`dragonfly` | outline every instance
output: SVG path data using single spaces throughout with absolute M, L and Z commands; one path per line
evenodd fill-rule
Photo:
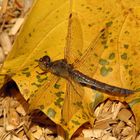
M 67 45 L 65 53 L 65 58 L 63 59 L 57 60 L 52 62 L 50 57 L 46 55 L 39 59 L 39 67 L 44 71 L 43 73 L 51 72 L 53 74 L 57 76 L 63 77 L 69 81 L 73 80 L 75 82 L 85 86 L 88 87 L 104 92 L 110 95 L 120 96 L 125 96 L 131 94 L 135 93 L 134 92 L 133 90 L 122 88 L 115 86 L 110 85 L 99 81 L 90 77 L 79 71 L 75 69 L 76 65 L 78 66 L 82 65 L 82 67 L 86 67 L 90 66 L 91 62 L 94 62 L 95 57 L 92 57 L 91 55 L 93 51 L 94 54 L 94 48 L 97 44 L 99 41 L 99 37 L 101 41 L 100 42 L 104 41 L 106 38 L 105 29 L 102 29 L 99 36 L 92 42 L 90 46 L 80 59 L 81 60 L 75 59 L 74 62 L 72 63 L 73 60 L 70 59 L 71 56 L 76 55 L 73 57 L 77 57 L 76 50 L 78 54 L 78 47 L 79 49 L 78 45 L 77 48 L 72 48 L 72 40 L 74 41 L 73 36 L 72 30 L 77 30 L 75 29 L 74 28 L 75 24 L 79 25 L 78 21 L 75 20 L 77 19 L 72 18 L 73 15 L 71 13 L 69 21 L 69 25 L 67 41 Z M 94 73 L 94 71 L 92 68 L 91 73 Z M 100 48 L 99 50 L 100 54 L 102 52 Z M 90 62 L 88 61 L 89 59 L 90 56 Z M 98 60 L 96 57 L 96 61 Z M 77 22 L 75 23 L 74 23 L 75 21 Z M 73 53 L 75 54 L 70 54 Z M 86 60 L 87 58 L 87 62 Z
M 121 88 L 104 83 L 89 77 L 89 76 L 86 75 L 77 70 L 75 70 L 72 64 L 68 64 L 67 60 L 65 59 L 58 60 L 51 62 L 51 60 L 49 56 L 46 55 L 39 59 L 39 66 L 43 71 L 47 72 L 51 72 L 51 73 L 64 78 L 70 81 L 71 80 L 73 80 L 78 83 L 85 86 L 93 88 L 111 95 L 121 95 L 123 96 L 134 93 L 134 91 L 132 90 Z M 44 75 L 44 72 L 43 73 Z
M 66 41 L 66 45 L 64 49 L 64 59 L 60 59 L 53 61 L 52 58 L 48 55 L 46 55 L 42 57 L 38 60 L 38 65 L 43 72 L 39 74 L 51 73 L 50 84 L 48 81 L 45 92 L 44 93 L 44 88 L 41 92 L 42 94 L 35 97 L 34 104 L 40 104 L 40 106 L 42 106 L 40 102 L 41 98 L 43 97 L 44 106 L 49 106 L 53 104 L 54 108 L 55 101 L 54 105 L 53 103 L 55 99 L 55 92 L 53 91 L 55 83 L 60 79 L 62 79 L 66 81 L 66 90 L 64 91 L 65 95 L 65 96 L 62 97 L 64 98 L 63 103 L 61 106 L 61 118 L 63 118 L 63 122 L 69 123 L 71 119 L 72 120 L 76 120 L 73 118 L 74 114 L 83 108 L 83 106 L 88 104 L 84 104 L 85 91 L 84 86 L 91 88 L 104 92 L 107 94 L 117 96 L 125 96 L 134 93 L 134 91 L 129 89 L 122 88 L 115 86 L 110 85 L 97 80 L 92 78 L 94 74 L 97 69 L 96 65 L 99 60 L 101 55 L 105 48 L 104 47 L 102 42 L 106 41 L 108 37 L 108 27 L 103 27 L 99 32 L 97 36 L 91 42 L 89 46 L 86 50 L 82 52 L 83 47 L 83 43 L 82 28 L 80 21 L 76 13 L 71 13 L 69 17 L 68 24 L 68 29 Z M 59 123 L 58 119 L 55 120 L 51 115 L 56 113 L 51 113 L 50 118 L 56 122 Z M 67 130 L 75 131 L 75 126 L 70 128 Z M 87 119 L 83 118 L 83 123 L 88 122 L 88 117 Z M 50 108 L 44 111 L 48 113 L 52 108 L 50 110 Z M 80 123 L 79 125 L 76 125 L 76 127 L 80 127 Z M 96 55 L 94 51 L 94 50 L 96 49 Z M 61 93 L 62 93 L 60 89 L 58 89 Z M 56 100 L 60 102 L 60 99 Z M 90 104 L 91 102 L 86 101 Z M 79 117 L 79 119 L 82 118 L 83 117 Z M 56 111 L 56 106 L 55 109 Z

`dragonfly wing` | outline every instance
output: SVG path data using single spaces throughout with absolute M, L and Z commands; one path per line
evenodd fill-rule
M 80 22 L 77 14 L 75 13 L 71 13 L 69 17 L 68 30 L 66 42 L 65 53 L 65 58 L 68 62 L 68 63 L 72 64 L 75 60 L 75 59 L 80 57 L 82 53 L 83 41 L 82 30 Z
M 103 28 L 99 33 L 95 39 L 93 39 L 89 46 L 85 51 L 79 60 L 80 61 L 78 61 L 73 64 L 75 68 L 83 73 L 88 76 L 93 77 L 93 75 L 97 69 L 99 60 L 100 59 L 103 52 L 107 44 L 108 36 L 108 28 Z
M 61 119 L 61 109 L 63 104 L 65 92 L 66 90 L 66 80 L 62 78 L 56 76 L 52 74 L 50 76 L 50 80 L 43 85 L 35 94 L 31 99 L 29 103 L 30 103 L 30 110 L 39 109 L 45 113 L 48 117 L 54 121 L 54 122 L 59 123 Z
M 63 107 L 62 113 L 63 119 L 66 121 L 64 122 L 69 122 L 69 121 L 76 112 L 83 107 L 82 103 L 83 95 L 84 97 L 84 92 L 83 87 L 80 87 L 80 85 L 71 80 L 70 83 L 68 80 L 66 87 L 66 94 Z

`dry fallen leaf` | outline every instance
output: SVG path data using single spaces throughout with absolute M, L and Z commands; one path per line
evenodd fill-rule
M 70 4 L 71 1 L 66 0 L 56 1 L 47 1 L 39 0 L 34 5 L 20 33 L 15 42 L 13 49 L 7 58 L 3 66 L 1 73 L 9 75 L 16 83 L 25 99 L 30 101 L 30 109 L 40 109 L 52 120 L 63 127 L 68 132 L 69 137 L 84 123 L 87 121 L 93 122 L 94 118 L 92 111 L 101 102 L 108 98 L 127 102 L 130 106 L 136 117 L 138 128 L 140 122 L 139 118 L 140 114 L 137 108 L 139 107 L 139 94 L 138 92 L 125 98 L 126 97 L 118 97 L 110 96 L 100 92 L 86 88 L 80 87 L 78 85 L 74 84 L 78 92 L 84 96 L 82 101 L 74 91 L 74 87 L 70 89 L 70 95 L 67 94 L 66 80 L 62 79 L 58 80 L 59 78 L 49 73 L 46 75 L 40 75 L 35 71 L 40 71 L 40 69 L 34 67 L 37 65 L 36 60 L 46 54 L 50 56 L 54 60 L 64 58 L 64 51 L 66 40 L 68 25 L 71 29 L 71 38 L 75 40 L 70 40 L 67 45 L 72 44 L 72 45 L 68 50 L 69 62 L 73 62 L 78 53 L 84 57 L 76 68 L 85 74 L 91 77 L 108 84 L 124 88 L 133 89 L 139 89 L 140 84 L 139 79 L 139 38 L 137 37 L 133 37 L 135 34 L 139 36 L 140 32 L 139 27 L 140 22 L 139 19 L 140 15 L 139 8 L 140 3 L 136 0 L 132 2 L 128 1 L 118 2 L 110 0 L 105 1 L 92 1 L 88 0 L 78 1 L 72 1 L 72 8 Z M 101 30 L 107 27 L 107 32 L 105 38 L 96 39 Z M 72 22 L 73 23 L 70 27 L 68 23 L 68 18 L 72 12 Z M 65 125 L 63 122 L 63 117 L 67 120 Z M 1 86 L 4 82 L 4 76 L 2 77 Z M 89 46 L 88 54 L 84 53 Z M 65 109 L 70 109 L 73 113 L 69 112 Z M 79 107 L 83 105 L 85 110 Z M 91 48 L 95 50 L 90 51 Z M 75 103 L 77 106 L 73 107 Z M 68 112 L 66 116 L 63 115 Z M 34 18 L 36 16 L 39 18 Z M 73 51 L 77 53 L 72 53 Z M 114 116 L 115 119 L 116 114 Z

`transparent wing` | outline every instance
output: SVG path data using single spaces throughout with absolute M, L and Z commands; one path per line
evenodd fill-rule
M 64 101 L 64 103 L 62 111 L 62 117 L 65 123 L 66 122 L 68 123 L 72 118 L 74 114 L 75 114 L 82 109 L 83 109 L 83 105 L 82 101 L 84 96 L 84 91 L 83 87 L 79 84 L 71 80 L 69 83 L 69 81 L 67 82 L 66 95 Z
M 35 96 L 32 97 L 30 101 L 30 110 L 39 109 L 45 113 L 48 117 L 58 123 L 61 118 L 61 109 L 64 99 L 64 97 L 66 89 L 66 80 L 62 78 L 56 76 L 52 74 L 50 74 L 50 78 L 49 82 L 47 82 L 36 92 Z
M 102 54 L 107 45 L 108 35 L 109 35 L 108 30 L 108 28 L 103 28 L 99 33 L 95 39 L 93 40 L 92 41 L 89 46 L 78 61 L 75 61 L 73 64 L 75 68 L 83 73 L 88 76 L 92 77 L 96 70 L 98 66 L 98 62 L 101 57 Z
M 72 64 L 75 60 L 76 59 L 80 57 L 82 53 L 83 41 L 82 30 L 80 22 L 78 18 L 78 15 L 75 13 L 71 13 L 69 17 L 68 30 L 66 42 L 65 53 L 65 58 L 68 62 L 68 63 Z

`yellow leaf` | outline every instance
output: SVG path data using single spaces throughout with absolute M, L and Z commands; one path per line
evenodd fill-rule
M 53 51 L 55 53 L 52 53 L 53 57 L 57 58 L 58 60 L 63 53 L 64 48 L 65 44 L 65 39 L 67 31 L 67 22 L 69 11 L 69 1 L 67 0 L 60 0 L 59 2 L 56 0 L 52 1 L 48 0 L 47 1 L 43 0 L 39 0 L 33 5 L 32 10 L 28 16 L 27 19 L 14 44 L 14 46 L 10 54 L 9 54 L 3 67 L 3 72 L 6 72 L 11 70 L 11 74 L 13 71 L 14 73 L 19 71 L 30 66 L 31 64 L 35 64 L 35 60 L 39 59 L 41 56 L 47 53 L 48 54 Z M 57 47 L 57 51 L 55 51 L 56 49 Z
M 15 73 L 15 74 L 12 78 L 15 80 L 19 87 L 21 92 L 26 99 L 28 99 L 41 85 L 47 78 L 47 76 L 43 75 L 38 75 L 37 72 L 40 69 L 36 67 L 39 64 L 35 61 L 38 60 L 41 56 L 46 54 L 51 55 L 54 59 L 58 59 L 63 58 L 64 53 L 65 39 L 67 32 L 67 28 L 68 24 L 67 21 L 69 14 L 69 1 L 65 0 L 60 0 L 59 2 L 56 0 L 52 2 L 51 0 L 46 0 L 48 1 L 39 0 L 41 1 L 36 1 L 36 2 L 33 6 L 31 13 L 28 15 L 27 19 L 14 44 L 13 48 L 11 52 L 8 56 L 3 66 L 2 73 Z
M 110 0 L 60 0 L 61 1 L 53 0 L 37 0 L 34 4 L 32 9 L 23 27 L 14 44 L 13 49 L 7 58 L 4 64 L 1 72 L 9 75 L 13 74 L 12 78 L 16 83 L 25 99 L 30 101 L 30 110 L 39 109 L 43 111 L 51 120 L 60 125 L 65 129 L 68 140 L 83 123 L 90 121 L 93 125 L 94 117 L 93 111 L 98 104 L 108 98 L 127 102 L 134 112 L 137 122 L 139 128 L 140 122 L 139 118 L 140 113 L 137 109 L 139 106 L 139 94 L 136 93 L 125 98 L 116 93 L 115 96 L 108 95 L 104 92 L 100 92 L 97 90 L 93 90 L 87 87 L 84 87 L 74 81 L 60 77 L 48 72 L 49 73 L 42 75 L 38 73 L 43 72 L 37 67 L 39 58 L 45 55 L 49 55 L 52 61 L 66 58 L 68 63 L 73 64 L 73 67 L 88 76 L 104 83 L 122 88 L 134 90 L 138 90 L 140 86 L 139 78 L 140 73 L 139 66 L 140 53 L 139 49 L 140 43 L 138 36 L 140 35 L 140 27 L 139 29 L 140 21 L 140 3 L 138 0 L 130 1 L 126 0 L 122 1 Z

